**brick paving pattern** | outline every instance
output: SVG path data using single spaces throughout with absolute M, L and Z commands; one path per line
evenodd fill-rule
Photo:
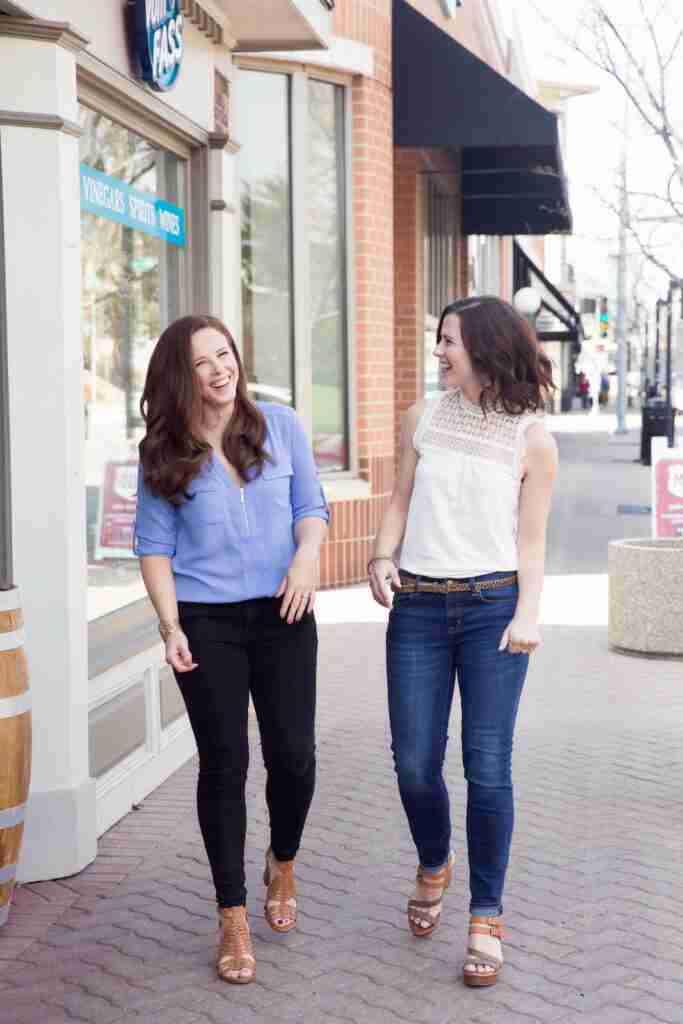
M 500 985 L 486 992 L 465 990 L 459 980 L 467 904 L 462 828 L 464 790 L 460 768 L 458 708 L 454 708 L 448 764 L 458 865 L 441 926 L 432 939 L 418 943 L 407 932 L 403 910 L 415 864 L 391 770 L 383 677 L 383 626 L 376 623 L 322 627 L 319 729 L 319 784 L 298 864 L 301 916 L 297 932 L 276 937 L 262 920 L 262 854 L 267 842 L 262 769 L 254 724 L 249 789 L 250 823 L 247 847 L 250 913 L 257 957 L 257 982 L 245 987 L 228 986 L 214 977 L 212 959 L 216 928 L 208 869 L 194 817 L 195 762 L 188 764 L 100 840 L 98 860 L 79 876 L 20 888 L 9 924 L 0 934 L 0 1024 L 63 1024 L 70 1021 L 200 1024 L 284 1021 L 327 1022 L 486 1022 L 490 1020 L 617 1024 L 683 1021 L 683 947 L 678 928 L 683 905 L 683 864 L 681 856 L 683 672 L 681 664 L 625 658 L 608 653 L 603 629 L 549 627 L 529 679 L 522 707 L 515 758 L 518 816 L 506 897 L 507 963 Z
M 448 762 L 458 864 L 438 932 L 422 943 L 410 937 L 403 912 L 416 865 L 391 767 L 384 686 L 383 625 L 374 621 L 321 626 L 318 788 L 298 862 L 301 924 L 286 937 L 273 934 L 263 920 L 262 856 L 267 842 L 262 765 L 253 721 L 247 856 L 250 913 L 257 960 L 257 982 L 239 988 L 216 979 L 213 964 L 216 924 L 209 873 L 195 818 L 196 763 L 190 762 L 100 840 L 98 861 L 76 877 L 21 887 L 8 925 L 0 931 L 0 1024 L 114 1024 L 258 1024 L 275 1021 L 335 1024 L 466 1024 L 550 1022 L 557 1024 L 638 1024 L 683 1022 L 683 944 L 679 924 L 683 910 L 683 743 L 683 664 L 617 656 L 608 652 L 604 627 L 549 626 L 533 663 L 522 704 L 515 756 L 517 819 L 506 897 L 506 964 L 500 984 L 489 990 L 466 990 L 459 979 L 467 916 L 467 879 L 463 839 L 464 784 L 461 777 L 458 707 L 454 707 Z

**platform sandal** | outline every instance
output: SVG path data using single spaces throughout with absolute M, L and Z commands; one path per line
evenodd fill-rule
M 221 932 L 216 959 L 216 967 L 218 975 L 224 981 L 234 984 L 247 984 L 255 979 L 255 965 L 246 908 L 242 906 L 235 907 L 219 908 L 219 920 Z
M 440 921 L 443 896 L 451 881 L 455 858 L 451 852 L 447 863 L 440 871 L 433 873 L 426 873 L 423 867 L 419 864 L 416 875 L 416 881 L 427 888 L 439 893 L 434 898 L 425 900 L 412 898 L 408 901 L 407 910 L 409 926 L 413 935 L 420 938 L 427 937 L 432 934 Z M 424 927 L 421 922 L 428 919 L 431 923 Z
M 266 852 L 266 862 L 263 879 L 267 889 L 264 910 L 266 920 L 274 931 L 280 933 L 287 933 L 296 927 L 297 921 L 297 895 L 296 882 L 294 874 L 294 860 L 278 862 L 279 873 L 271 877 L 270 859 L 273 855 L 270 849 Z
M 487 987 L 496 984 L 504 963 L 502 959 L 480 950 L 468 944 L 467 953 L 463 968 L 463 979 L 466 986 L 473 987 Z M 505 937 L 503 921 L 500 917 L 484 917 L 474 916 L 470 918 L 469 935 L 483 935 L 501 940 Z M 487 967 L 491 969 L 484 972 L 479 971 L 478 967 Z M 467 970 L 468 966 L 475 969 Z

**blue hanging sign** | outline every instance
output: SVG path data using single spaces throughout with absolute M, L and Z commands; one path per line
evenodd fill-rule
M 181 0 L 134 0 L 134 37 L 136 53 L 141 65 L 142 77 L 153 89 L 165 92 L 174 86 L 179 74 L 183 53 L 183 17 L 181 11 Z
M 122 180 L 106 175 L 81 162 L 80 169 L 80 183 L 81 209 L 162 239 L 175 246 L 184 247 L 186 243 L 185 226 L 185 213 L 183 209 L 156 197 L 150 193 L 135 189 Z

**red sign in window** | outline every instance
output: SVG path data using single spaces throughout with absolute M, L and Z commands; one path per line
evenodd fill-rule
M 655 464 L 655 523 L 656 537 L 683 537 L 683 455 L 677 458 L 662 458 Z
M 105 463 L 103 484 L 100 495 L 100 510 L 96 554 L 97 561 L 107 558 L 128 558 L 135 557 L 132 548 L 137 499 L 137 478 L 138 464 L 135 460 Z

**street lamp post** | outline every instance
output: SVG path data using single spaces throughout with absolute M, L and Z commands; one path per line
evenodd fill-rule
M 673 318 L 673 289 L 677 283 L 671 281 L 667 299 L 667 323 L 666 346 L 666 401 L 669 445 L 672 448 L 674 441 L 673 415 L 672 410 L 672 340 Z
M 666 391 L 667 413 L 669 420 L 669 446 L 673 447 L 675 431 L 672 392 L 673 360 L 672 356 L 673 334 L 673 304 L 674 292 L 677 288 L 680 293 L 681 315 L 683 319 L 683 279 L 671 279 L 667 299 L 667 327 L 666 350 Z
M 649 379 L 648 375 L 649 353 L 649 320 L 646 312 L 643 323 L 644 328 L 643 343 L 643 350 L 641 366 L 641 393 L 643 397 L 648 398 L 646 384 Z
M 672 379 L 673 375 L 672 358 L 673 312 L 674 292 L 679 289 L 681 305 L 681 315 L 683 319 L 683 279 L 671 279 L 666 299 L 656 299 L 655 320 L 656 333 L 654 362 L 655 394 L 659 396 L 659 383 L 661 368 L 661 310 L 666 308 L 665 365 L 665 403 L 667 422 L 667 432 L 669 447 L 673 446 L 675 433 L 674 426 L 672 394 Z
M 659 396 L 659 390 L 661 366 L 661 328 L 660 311 L 665 302 L 661 299 L 657 299 L 655 313 L 655 340 L 654 363 L 654 381 L 655 395 Z

